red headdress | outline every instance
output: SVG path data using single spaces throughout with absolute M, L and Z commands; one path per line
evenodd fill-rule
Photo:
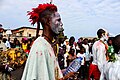
M 33 25 L 37 22 L 39 22 L 40 16 L 39 15 L 44 11 L 47 9 L 51 10 L 52 11 L 57 11 L 57 7 L 53 4 L 52 4 L 46 3 L 48 4 L 38 4 L 40 5 L 36 8 L 33 8 L 31 12 L 28 12 L 28 15 L 30 15 L 29 19 L 30 19 L 31 24 L 33 24 Z

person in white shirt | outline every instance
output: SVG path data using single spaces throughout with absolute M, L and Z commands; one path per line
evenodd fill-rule
M 11 48 L 10 42 L 6 39 L 6 40 L 5 44 L 8 49 Z
M 96 80 L 99 80 L 100 79 L 100 75 L 103 70 L 103 67 L 104 65 L 107 61 L 106 56 L 106 52 L 108 48 L 107 44 L 106 43 L 107 39 L 108 41 L 108 32 L 103 29 L 99 29 L 97 32 L 97 33 L 99 40 L 94 43 L 92 48 L 93 58 L 92 64 L 90 64 L 89 71 L 89 76 L 88 80 L 90 80 L 91 76 L 92 77 Z
M 86 63 L 89 64 L 90 58 L 89 48 L 88 39 L 86 37 L 83 41 L 83 44 L 82 45 L 85 49 Z
M 85 55 L 85 48 L 82 46 L 81 45 L 80 49 L 77 54 L 77 57 L 81 57 L 82 58 L 80 70 L 79 68 L 78 72 L 79 70 L 79 75 L 78 73 L 79 78 L 82 78 L 84 80 L 85 78 L 85 58 L 86 60 Z

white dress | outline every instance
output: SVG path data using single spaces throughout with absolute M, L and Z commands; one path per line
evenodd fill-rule
M 100 75 L 105 76 L 99 80 L 120 80 L 120 56 L 117 55 L 116 58 L 117 56 L 117 60 L 114 62 L 107 62 L 107 65 L 106 63 L 103 69 L 103 73 Z
M 62 78 L 63 77 L 62 73 L 60 69 L 54 53 L 53 49 L 49 43 L 42 37 L 38 37 L 34 42 L 32 46 L 27 60 L 23 74 L 23 75 L 21 80 L 55 80 L 55 75 L 56 77 L 55 73 L 56 74 L 55 70 L 58 70 L 57 75 L 58 73 L 58 78 Z

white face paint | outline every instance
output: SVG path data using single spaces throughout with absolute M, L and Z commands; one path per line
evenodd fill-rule
M 103 41 L 107 41 L 109 37 L 107 32 L 104 34 L 103 35 L 101 39 Z
M 54 12 L 56 13 L 51 16 L 52 18 L 51 23 L 50 23 L 52 31 L 56 34 L 58 34 L 62 31 L 64 30 L 62 26 L 63 26 L 63 23 L 61 22 L 61 18 L 58 12 Z

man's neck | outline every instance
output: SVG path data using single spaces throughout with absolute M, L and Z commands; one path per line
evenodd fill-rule
M 53 37 L 48 36 L 50 35 L 43 34 L 43 37 L 51 44 L 52 44 L 53 38 Z
M 100 39 L 100 43 L 101 42 L 105 44 L 105 42 L 104 41 Z
M 44 25 L 43 34 L 43 36 L 51 45 L 53 40 L 54 35 L 52 31 L 50 30 L 50 26 L 48 25 Z

